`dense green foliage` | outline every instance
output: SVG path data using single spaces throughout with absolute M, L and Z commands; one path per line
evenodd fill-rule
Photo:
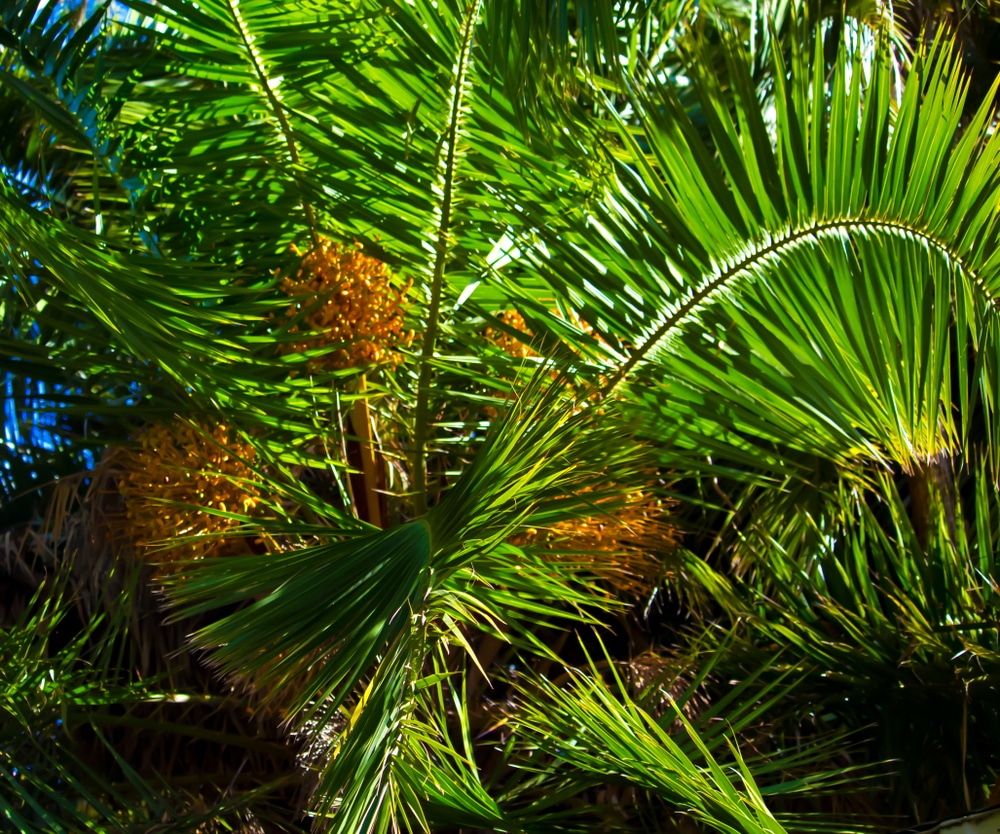
M 988 8 L 959 9 L 964 28 L 921 30 L 881 6 L 417 0 L 126 0 L 97 7 L 0 1 L 0 353 L 7 425 L 0 466 L 4 527 L 0 627 L 0 818 L 10 831 L 725 831 L 886 831 L 1000 802 L 1000 495 L 1000 138 L 974 26 L 991 27 Z

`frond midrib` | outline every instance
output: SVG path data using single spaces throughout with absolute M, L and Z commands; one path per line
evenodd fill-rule
M 921 242 L 943 255 L 963 273 L 971 279 L 971 283 L 979 289 L 991 307 L 1000 310 L 1000 298 L 991 293 L 977 271 L 968 265 L 963 255 L 947 243 L 918 225 L 912 225 L 898 219 L 847 216 L 839 218 L 817 221 L 808 226 L 788 228 L 784 233 L 768 234 L 762 245 L 758 242 L 750 253 L 721 270 L 704 274 L 691 294 L 665 318 L 610 379 L 605 389 L 606 394 L 613 391 L 660 342 L 698 308 L 708 303 L 731 283 L 756 266 L 795 247 L 805 241 L 840 234 L 863 232 L 889 234 Z
M 232 0 L 225 0 L 227 8 L 242 43 L 243 48 L 256 76 L 262 92 L 278 123 L 279 130 L 285 141 L 291 162 L 298 168 L 301 164 L 301 157 L 283 106 L 275 94 L 272 85 L 272 80 L 259 57 L 258 51 L 254 43 L 255 39 L 248 29 L 237 3 Z M 313 205 L 303 198 L 302 205 L 314 246 L 319 244 L 319 235 Z M 298 180 L 297 173 L 294 179 Z
M 451 224 L 459 158 L 456 148 L 459 139 L 469 70 L 472 63 L 472 52 L 475 28 L 481 12 L 481 0 L 467 9 L 460 30 L 460 46 L 456 64 L 448 120 L 442 140 L 447 146 L 442 173 L 442 192 L 440 214 L 436 231 L 435 250 L 426 328 L 421 349 L 416 401 L 413 452 L 414 476 L 413 480 L 418 515 L 422 515 L 426 508 L 426 463 L 424 459 L 428 432 L 432 362 L 436 347 L 445 270 L 450 251 Z

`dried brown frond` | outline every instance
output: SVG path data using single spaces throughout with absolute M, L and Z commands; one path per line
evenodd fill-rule
M 641 696 L 645 708 L 658 719 L 673 710 L 673 705 L 688 689 L 691 683 L 690 664 L 681 658 L 658 654 L 650 649 L 636 656 L 625 665 L 627 679 L 634 695 Z M 691 721 L 710 706 L 711 702 L 703 681 L 681 706 L 681 712 L 687 720 Z M 682 728 L 679 718 L 672 726 L 676 732 Z
M 45 576 L 50 570 L 50 561 L 44 558 L 45 543 L 32 528 L 23 527 L 6 531 L 0 541 L 0 611 L 0 626 L 7 627 L 14 624 L 24 612 Z
M 66 476 L 45 486 L 44 513 L 39 521 L 6 531 L 0 543 L 0 584 L 6 593 L 0 598 L 0 622 L 13 622 L 45 580 L 53 577 L 68 567 L 69 596 L 74 600 L 81 619 L 85 620 L 118 594 L 122 577 L 117 575 L 109 582 L 115 563 L 115 554 L 109 544 L 110 525 L 106 521 L 107 513 L 120 510 L 113 451 L 108 450 L 92 469 Z M 105 498 L 110 492 L 114 494 L 113 509 Z
M 352 368 L 380 363 L 397 364 L 403 359 L 396 349 L 410 345 L 415 334 L 404 329 L 410 282 L 400 289 L 394 286 L 388 267 L 380 261 L 364 254 L 359 244 L 346 246 L 325 239 L 303 255 L 295 276 L 282 278 L 279 287 L 294 300 L 286 314 L 287 321 L 300 316 L 302 321 L 289 327 L 292 333 L 302 333 L 302 340 L 282 344 L 280 351 L 284 356 L 333 345 L 343 345 L 336 350 L 310 360 L 307 364 L 310 371 Z
M 116 665 L 109 671 L 109 683 L 155 681 L 154 689 L 176 696 L 128 703 L 123 714 L 117 707 L 105 711 L 96 725 L 85 722 L 73 729 L 77 755 L 96 773 L 117 774 L 121 761 L 155 785 L 169 784 L 183 800 L 180 812 L 210 813 L 220 801 L 231 803 L 243 795 L 252 797 L 248 809 L 232 812 L 195 830 L 261 832 L 252 812 L 259 807 L 273 818 L 282 814 L 287 822 L 274 830 L 294 831 L 308 791 L 296 761 L 298 744 L 281 728 L 276 717 L 259 710 L 254 696 L 231 685 L 185 648 L 189 634 L 211 621 L 211 613 L 175 621 L 167 620 L 155 582 L 148 581 L 153 568 L 136 559 L 121 484 L 145 454 L 151 471 L 162 472 L 167 464 L 151 460 L 155 450 L 148 439 L 136 449 L 109 448 L 93 469 L 62 479 L 48 488 L 46 510 L 42 523 L 10 532 L 0 544 L 0 579 L 11 602 L 0 614 L 5 619 L 16 617 L 45 580 L 68 568 L 67 595 L 76 605 L 60 624 L 61 640 L 79 633 L 96 615 L 105 617 L 93 639 L 114 633 Z M 219 448 L 205 437 L 198 442 Z M 62 582 L 50 586 L 59 594 Z

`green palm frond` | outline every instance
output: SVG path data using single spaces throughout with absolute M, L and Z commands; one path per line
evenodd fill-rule
M 0 116 L 27 138 L 3 141 L 0 368 L 21 435 L 54 414 L 62 451 L 127 444 L 100 468 L 108 505 L 135 514 L 126 482 L 141 459 L 168 488 L 144 507 L 169 532 L 152 546 L 126 530 L 107 558 L 159 561 L 149 585 L 165 584 L 173 624 L 227 680 L 221 712 L 259 703 L 261 720 L 283 719 L 310 798 L 307 826 L 347 832 L 448 829 L 581 832 L 617 823 L 652 831 L 684 821 L 723 831 L 846 830 L 909 803 L 920 815 L 972 800 L 997 775 L 996 757 L 970 734 L 995 734 L 997 451 L 998 142 L 990 103 L 968 117 L 960 55 L 943 37 L 899 65 L 899 43 L 861 6 L 836 14 L 798 4 L 706 5 L 692 21 L 689 3 L 321 2 L 129 0 L 131 19 L 56 17 L 55 3 L 3 9 Z M 188 727 L 130 699 L 167 697 L 124 665 L 106 673 L 110 702 L 80 708 L 114 783 L 73 781 L 85 804 L 53 794 L 47 775 L 78 754 L 68 745 L 31 749 L 41 766 L 19 794 L 15 825 L 80 828 L 83 813 L 201 824 L 173 773 L 153 788 L 114 734 L 164 718 L 164 732 L 236 743 L 241 736 Z M 407 301 L 405 336 L 392 361 L 344 367 L 325 364 L 352 342 L 305 331 L 325 298 L 289 300 L 286 283 L 330 240 L 375 256 L 393 268 L 387 285 Z M 579 528 L 618 530 L 640 494 L 660 533 L 609 535 L 605 559 L 619 569 L 636 540 L 644 549 L 641 605 L 602 574 Z M 2 484 L 9 495 L 71 468 L 35 440 L 7 450 Z M 245 789 L 209 790 L 224 824 L 268 813 L 272 784 Z M 920 742 L 948 771 L 858 769 L 900 756 L 905 723 L 925 723 Z M 627 683 L 621 656 L 669 647 L 669 660 L 643 692 Z M 135 455 L 153 430 L 186 432 L 181 464 Z M 583 637 L 581 667 L 563 641 L 576 624 L 608 627 L 617 654 L 593 662 L 600 639 Z M 238 555 L 177 562 L 170 549 L 237 542 Z M 215 488 L 259 495 L 237 511 L 205 494 Z M 893 686 L 891 716 L 862 691 L 875 680 Z M 196 438 L 239 466 L 235 477 L 216 470 Z M 198 482 L 197 500 L 163 498 L 186 479 Z M 859 803 L 850 820 L 829 817 L 839 801 Z M 864 809 L 868 776 L 887 796 Z M 962 715 L 960 757 L 946 746 Z M 217 425 L 245 452 L 211 439 Z M 191 533 L 208 517 L 224 532 Z M 29 622 L 4 633 L 28 641 Z M 71 662 L 55 674 L 77 684 Z M 885 727 L 860 733 L 877 713 Z
M 626 780 L 662 796 L 680 809 L 717 830 L 732 832 L 780 832 L 785 830 L 767 809 L 755 780 L 735 745 L 729 744 L 739 776 L 734 780 L 719 763 L 678 706 L 672 703 L 667 716 L 682 725 L 688 744 L 679 743 L 668 731 L 667 723 L 658 721 L 629 698 L 625 684 L 608 659 L 614 685 L 606 684 L 588 655 L 588 671 L 568 670 L 569 686 L 564 689 L 542 679 L 520 687 L 524 700 L 513 717 L 521 744 L 533 747 L 598 779 Z M 726 740 L 718 735 L 717 742 Z
M 643 120 L 637 131 L 622 126 L 617 176 L 601 208 L 585 221 L 603 234 L 583 236 L 583 227 L 569 230 L 578 256 L 547 263 L 554 285 L 582 300 L 587 318 L 636 346 L 611 383 L 641 374 L 641 391 L 659 426 L 691 425 L 670 438 L 675 445 L 719 445 L 713 428 L 724 419 L 737 455 L 750 436 L 815 453 L 840 448 L 841 459 L 894 460 L 908 466 L 954 441 L 963 427 L 952 425 L 951 390 L 956 387 L 967 420 L 976 385 L 960 364 L 954 381 L 943 350 L 979 344 L 983 312 L 992 306 L 992 236 L 998 231 L 987 201 L 994 183 L 994 141 L 985 137 L 990 113 L 985 107 L 959 137 L 958 112 L 945 103 L 962 99 L 962 85 L 953 57 L 944 45 L 914 63 L 897 107 L 892 91 L 893 70 L 881 46 L 868 61 L 841 51 L 828 82 L 820 52 L 809 66 L 800 52 L 787 68 L 776 55 L 775 145 L 737 53 L 733 58 L 735 89 L 727 96 L 707 76 L 697 81 L 717 158 L 706 149 L 681 105 L 667 88 L 636 95 L 633 103 Z M 903 366 L 891 356 L 928 357 L 930 365 Z M 764 441 L 744 452 L 770 458 Z M 961 328 L 949 339 L 952 304 Z M 808 438 L 833 430 L 849 432 L 847 436 Z M 937 303 L 922 303 L 931 287 Z M 630 298 L 629 303 L 609 304 L 609 298 Z M 800 388 L 806 375 L 815 392 Z M 707 390 L 724 394 L 706 401 Z M 733 417 L 710 412 L 725 407 Z
M 571 616 L 543 603 L 553 591 L 578 605 L 590 600 L 581 591 L 572 592 L 572 580 L 529 574 L 492 597 L 477 598 L 465 569 L 481 564 L 483 581 L 503 581 L 504 559 L 493 565 L 492 551 L 535 517 L 549 521 L 591 515 L 598 499 L 621 497 L 625 487 L 606 484 L 608 470 L 624 478 L 642 466 L 641 449 L 622 442 L 628 428 L 615 420 L 611 402 L 600 408 L 579 408 L 557 381 L 544 390 L 542 375 L 494 429 L 478 456 L 441 502 L 424 517 L 396 527 L 280 554 L 211 560 L 193 564 L 167 586 L 185 616 L 245 602 L 252 603 L 208 625 L 194 635 L 226 672 L 243 676 L 278 697 L 290 687 L 296 694 L 286 706 L 289 717 L 313 736 L 328 732 L 342 706 L 373 667 L 371 698 L 388 698 L 404 715 L 412 698 L 406 668 L 420 668 L 427 641 L 422 623 L 458 637 L 452 622 L 481 623 L 493 634 L 509 608 L 514 620 L 549 610 L 560 616 Z M 364 694 L 357 712 L 345 742 L 352 751 L 374 743 L 391 746 L 396 719 L 375 715 Z M 327 809 L 344 783 L 340 754 L 322 769 L 319 809 Z M 383 797 L 369 809 L 369 799 L 357 806 L 357 814 L 381 816 Z
M 449 672 L 447 655 L 440 642 L 432 658 L 431 671 L 416 682 L 416 703 L 407 720 L 402 741 L 407 750 L 398 756 L 397 777 L 400 787 L 399 807 L 413 820 L 413 825 L 425 828 L 472 827 L 515 831 L 518 826 L 491 796 L 482 782 L 476 763 L 476 753 L 466 688 L 467 679 L 462 672 Z M 447 720 L 450 715 L 457 715 L 457 722 Z M 450 727 L 457 724 L 457 739 Z
M 778 668 L 801 668 L 804 663 L 816 670 L 801 690 L 813 711 L 821 704 L 830 705 L 828 716 L 845 728 L 860 729 L 873 713 L 880 717 L 866 744 L 878 756 L 901 759 L 892 782 L 900 803 L 916 801 L 930 813 L 945 812 L 940 802 L 964 780 L 970 786 L 988 780 L 998 763 L 978 742 L 992 735 L 992 714 L 979 699 L 995 686 L 998 659 L 995 566 L 992 526 L 997 513 L 995 503 L 986 498 L 986 463 L 980 461 L 973 486 L 977 494 L 970 507 L 979 520 L 973 533 L 964 518 L 941 518 L 931 526 L 927 547 L 921 544 L 900 498 L 875 510 L 854 495 L 841 501 L 860 517 L 841 526 L 836 543 L 831 538 L 802 552 L 771 548 L 770 565 L 762 570 L 771 582 L 767 595 L 748 603 L 756 613 L 746 624 L 757 650 L 736 643 L 733 658 L 751 666 L 764 655 L 761 647 L 778 642 L 788 653 Z M 954 726 L 968 741 L 952 751 L 948 739 Z M 934 760 L 932 771 L 922 772 L 918 761 Z M 908 759 L 904 752 L 919 748 L 925 753 Z M 866 700 L 865 693 L 881 693 L 877 703 Z M 942 516 L 948 515 L 946 502 L 935 504 Z

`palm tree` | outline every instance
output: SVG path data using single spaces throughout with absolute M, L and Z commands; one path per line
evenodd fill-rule
M 990 95 L 968 116 L 959 54 L 944 34 L 908 54 L 885 20 L 805 8 L 693 15 L 681 4 L 312 3 L 129 0 L 129 19 L 36 3 L 3 6 L 3 113 L 22 139 L 3 145 L 4 364 L 10 429 L 3 487 L 11 497 L 58 476 L 43 522 L 26 502 L 7 518 L 6 574 L 20 579 L 5 608 L 1 776 L 11 791 L 0 807 L 13 830 L 335 830 L 339 831 L 886 830 L 997 802 L 996 443 L 997 143 Z

